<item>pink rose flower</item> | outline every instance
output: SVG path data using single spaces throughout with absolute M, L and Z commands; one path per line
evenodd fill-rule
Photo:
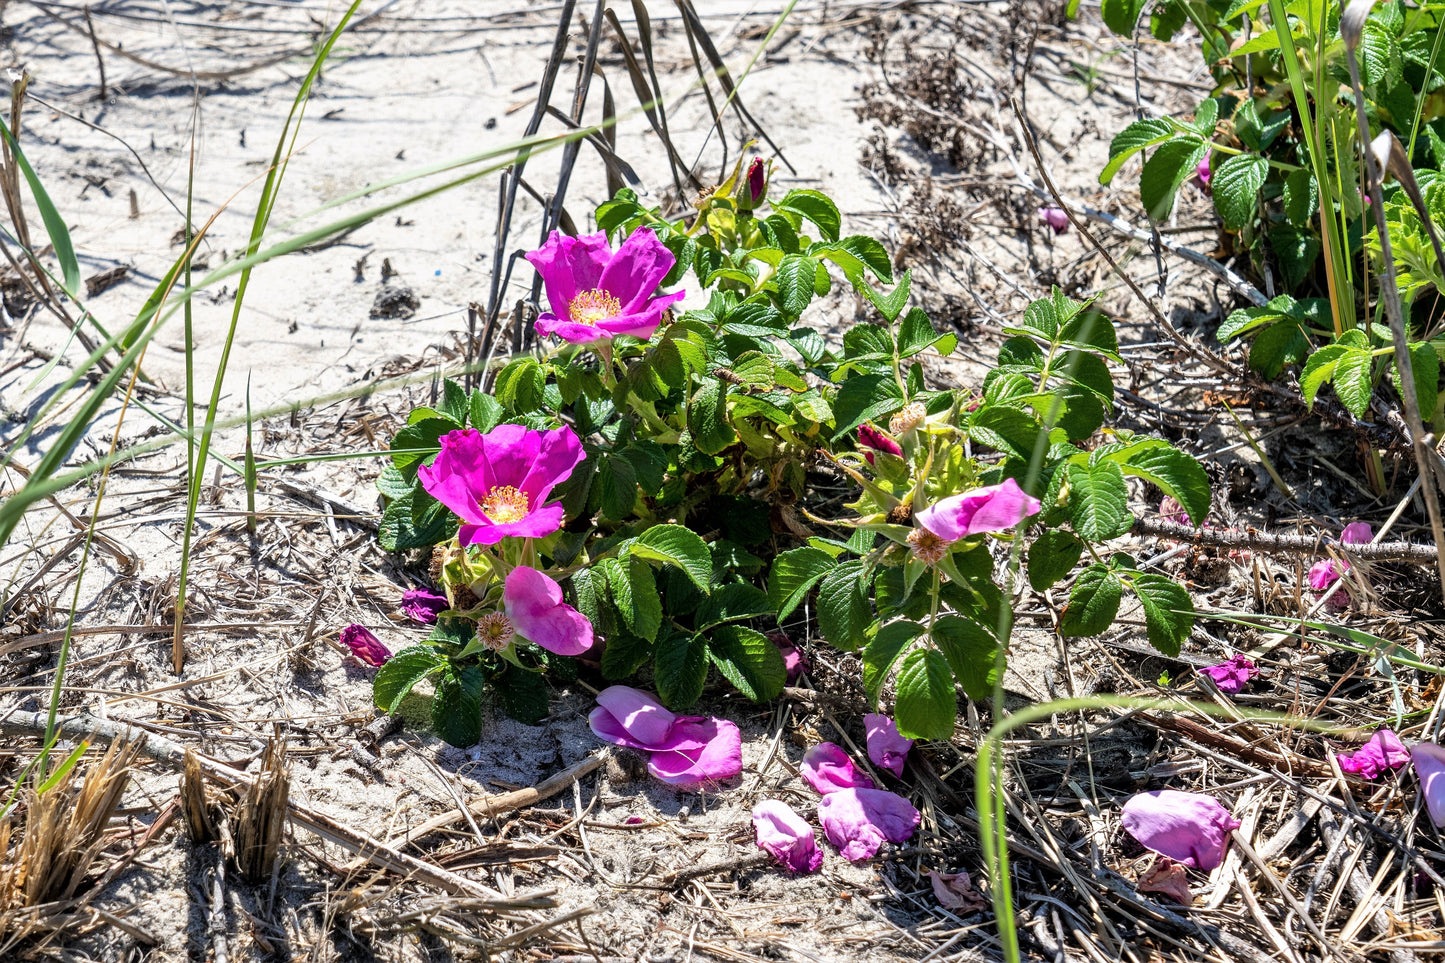
M 1124 829 L 1148 849 L 1185 865 L 1205 871 L 1213 870 L 1221 862 L 1231 831 L 1242 825 L 1219 802 L 1206 795 L 1175 790 L 1162 790 L 1134 795 L 1123 806 L 1122 824 Z
M 915 520 L 919 526 L 948 543 L 981 533 L 1006 531 L 1040 510 L 1041 502 L 1025 493 L 1012 477 L 1000 484 L 946 497 L 917 513 Z
M 871 713 L 864 716 L 867 750 L 870 760 L 876 765 L 891 772 L 897 777 L 901 777 L 907 755 L 914 741 L 901 736 L 893 719 L 876 713 Z
M 589 716 L 589 725 L 596 736 L 609 743 L 646 752 L 649 756 L 649 770 L 656 779 L 673 784 L 684 785 L 721 781 L 739 775 L 742 767 L 740 730 L 732 722 L 712 718 L 676 716 L 647 692 L 616 684 L 600 692 L 597 697 L 599 705 Z
M 1057 236 L 1067 232 L 1070 223 L 1067 213 L 1061 208 L 1053 206 L 1039 208 L 1038 213 L 1040 222 L 1047 225 Z
M 868 788 L 846 788 L 825 795 L 819 803 L 818 818 L 828 840 L 838 847 L 845 858 L 854 862 L 872 857 L 884 842 L 901 843 L 911 839 L 921 821 L 921 814 L 909 801 L 896 793 Z
M 763 800 L 752 809 L 751 818 L 755 828 L 757 845 L 771 855 L 790 872 L 814 872 L 820 868 L 823 856 L 817 845 L 812 829 L 790 806 L 778 800 Z
M 1411 759 L 1420 782 L 1420 793 L 1424 798 L 1430 816 L 1436 827 L 1445 827 L 1445 749 L 1434 743 L 1423 742 L 1414 746 L 1410 751 Z
M 438 619 L 438 615 L 449 607 L 449 602 L 446 596 L 425 588 L 405 590 L 401 605 L 402 610 L 407 617 L 420 624 L 434 624 Z
M 1395 733 L 1390 728 L 1381 728 L 1358 750 L 1352 753 L 1337 755 L 1337 761 L 1342 772 L 1354 774 L 1366 779 L 1374 779 L 1387 771 L 1402 767 L 1412 758 L 1410 753 Z
M 541 276 L 551 310 L 538 318 L 534 327 L 540 336 L 554 335 L 566 341 L 581 344 L 607 340 L 619 334 L 648 339 L 658 327 L 664 310 L 685 297 L 685 292 L 653 297 L 658 287 L 675 263 L 675 257 L 648 227 L 637 227 L 614 254 L 610 249 L 605 232 L 576 238 L 554 230 L 542 248 L 525 255 Z
M 546 504 L 554 486 L 566 480 L 586 455 L 576 434 L 568 425 L 549 431 L 538 431 L 511 424 L 503 424 L 484 435 L 474 429 L 452 431 L 440 438 L 441 450 L 431 465 L 420 467 L 418 475 L 425 490 L 453 511 L 462 521 L 458 537 L 461 545 L 498 543 L 504 537 L 546 537 L 559 529 L 565 513 L 561 503 Z
M 800 769 L 801 775 L 815 790 L 824 795 L 850 788 L 874 788 L 874 783 L 868 775 L 858 770 L 846 752 L 840 747 L 830 742 L 822 742 L 809 749 L 804 755 Z
M 509 573 L 504 584 L 503 603 L 506 616 L 517 635 L 559 655 L 575 656 L 587 651 L 593 643 L 593 629 L 587 618 L 563 601 L 560 585 L 546 574 L 525 566 L 518 566 Z
M 876 450 L 886 452 L 898 456 L 902 456 L 902 449 L 894 440 L 881 430 L 870 424 L 865 423 L 858 428 L 858 443 L 859 451 L 870 465 L 874 464 Z
M 351 624 L 341 630 L 340 640 L 358 660 L 374 668 L 382 666 L 392 657 L 391 651 L 367 628 L 358 624 Z
M 1255 664 L 1245 656 L 1239 654 L 1225 662 L 1200 669 L 1200 674 L 1210 676 L 1222 693 L 1234 695 L 1241 691 L 1248 682 L 1258 674 Z

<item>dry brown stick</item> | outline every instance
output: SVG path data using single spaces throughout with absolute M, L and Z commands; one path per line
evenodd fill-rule
M 397 851 L 357 830 L 293 800 L 287 800 L 287 817 L 290 822 L 384 869 L 428 884 L 453 895 L 496 899 L 501 893 L 427 862 Z M 100 739 L 110 742 L 130 734 L 144 755 L 178 770 L 184 765 L 185 746 L 147 732 L 106 720 L 82 717 L 60 717 L 56 730 L 72 740 Z M 15 711 L 0 719 L 0 734 L 33 736 L 47 732 L 47 719 L 44 713 Z M 206 777 L 228 788 L 247 789 L 254 783 L 253 777 L 234 770 L 217 761 L 196 754 Z
M 752 869 L 769 863 L 773 857 L 766 853 L 750 853 L 745 855 L 688 867 L 669 874 L 663 878 L 663 885 L 668 888 L 676 888 L 703 877 L 723 872 Z
M 1216 750 L 1262 768 L 1297 775 L 1331 777 L 1335 774 L 1326 763 L 1297 756 L 1288 758 L 1214 731 L 1188 718 L 1162 711 L 1145 711 L 1138 714 L 1137 719 L 1159 728 L 1174 732 Z
M 1205 546 L 1300 555 L 1324 555 L 1328 546 L 1341 547 L 1349 554 L 1366 561 L 1398 561 L 1427 566 L 1435 565 L 1439 550 L 1433 545 L 1398 541 L 1341 546 L 1337 539 L 1321 535 L 1294 535 L 1276 534 L 1252 528 L 1240 529 L 1194 528 L 1190 526 L 1154 518 L 1139 518 L 1131 528 L 1131 534 L 1154 536 Z

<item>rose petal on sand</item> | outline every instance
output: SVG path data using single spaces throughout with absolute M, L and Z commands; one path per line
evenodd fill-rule
M 901 843 L 911 839 L 921 820 L 921 815 L 908 800 L 895 793 L 870 788 L 846 788 L 825 795 L 819 803 L 818 818 L 828 840 L 838 847 L 845 858 L 854 862 L 872 857 L 884 842 Z
M 1207 871 L 1219 865 L 1232 830 L 1242 825 L 1216 799 L 1203 794 L 1173 790 L 1161 790 L 1134 795 L 1123 805 L 1122 827 L 1147 848 L 1187 866 Z
M 952 873 L 943 873 L 930 870 L 927 874 L 930 879 L 933 892 L 940 905 L 949 910 L 959 910 L 967 914 L 987 908 L 988 901 L 972 884 L 970 874 L 966 872 Z
M 1225 662 L 1200 669 L 1200 674 L 1209 676 L 1223 693 L 1236 694 L 1242 690 L 1249 680 L 1259 674 L 1253 661 L 1242 655 L 1238 655 Z
M 891 772 L 897 777 L 901 777 L 907 755 L 914 741 L 901 736 L 893 719 L 876 713 L 871 713 L 864 716 L 867 751 L 870 759 L 874 764 Z
M 684 733 L 704 743 L 698 748 L 659 750 L 650 752 L 648 766 L 649 772 L 660 781 L 675 785 L 694 785 L 720 782 L 740 775 L 742 767 L 740 729 L 731 721 L 713 718 L 685 718 L 678 721 L 673 735 Z
M 814 789 L 825 796 L 836 791 L 859 787 L 873 789 L 875 784 L 868 775 L 858 770 L 849 756 L 841 747 L 829 742 L 823 742 L 812 747 L 804 755 L 800 769 L 801 775 Z
M 753 808 L 751 815 L 756 834 L 757 845 L 770 854 L 790 872 L 814 872 L 821 866 L 823 855 L 817 846 L 812 827 L 787 804 L 779 800 L 763 800 Z

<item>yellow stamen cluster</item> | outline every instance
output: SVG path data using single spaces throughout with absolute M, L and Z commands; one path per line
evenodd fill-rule
M 484 514 L 494 523 L 509 523 L 518 521 L 527 516 L 530 510 L 527 494 L 512 486 L 496 486 L 490 490 L 480 506 Z
M 485 647 L 494 652 L 504 651 L 511 643 L 515 634 L 514 627 L 505 614 L 498 612 L 494 612 L 481 618 L 478 622 L 476 632 Z
M 921 403 L 915 402 L 909 404 L 891 417 L 889 424 L 890 431 L 895 435 L 900 435 L 912 430 L 924 421 L 926 417 L 926 407 Z
M 907 540 L 917 558 L 926 564 L 932 565 L 938 562 L 949 550 L 949 543 L 926 529 L 916 528 L 908 535 Z
M 593 289 L 576 295 L 569 304 L 569 314 L 572 321 L 576 323 L 595 326 L 601 321 L 616 317 L 622 313 L 622 304 L 618 298 L 601 289 Z

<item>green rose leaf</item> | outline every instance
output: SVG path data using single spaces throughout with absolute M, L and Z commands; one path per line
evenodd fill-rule
M 688 708 L 700 698 L 707 675 L 708 659 L 706 642 L 699 636 L 673 634 L 660 639 L 656 645 L 654 661 L 654 678 L 661 701 L 671 709 L 678 711 Z
M 1179 502 L 1196 526 L 1202 524 L 1209 511 L 1211 499 L 1211 488 L 1208 474 L 1196 459 L 1167 443 L 1134 450 L 1123 455 L 1119 463 L 1124 474 L 1145 479 Z
M 1204 141 L 1195 136 L 1182 134 L 1159 145 L 1143 166 L 1140 176 L 1140 197 L 1151 219 L 1157 223 L 1166 220 L 1172 211 L 1177 192 L 1184 179 L 1193 174 L 1198 163 L 1209 149 Z
M 726 408 L 727 384 L 717 379 L 712 378 L 704 380 L 688 406 L 687 419 L 693 445 L 698 451 L 711 455 L 717 455 L 733 444 L 737 438 L 736 432 L 728 421 Z
M 1268 170 L 1268 163 L 1264 158 L 1253 154 L 1241 154 L 1228 157 L 1214 169 L 1210 184 L 1213 194 L 1214 204 L 1227 229 L 1235 231 L 1242 229 L 1252 220 Z
M 898 673 L 895 718 L 900 734 L 906 738 L 946 740 L 952 736 L 957 712 L 953 673 L 945 656 L 935 648 L 912 649 L 905 657 Z
M 1156 574 L 1135 574 L 1131 584 L 1139 599 L 1145 615 L 1147 637 L 1153 646 L 1168 657 L 1177 656 L 1193 628 L 1195 617 L 1192 599 L 1187 589 L 1170 577 Z
M 632 555 L 673 565 L 682 571 L 706 595 L 709 591 L 712 569 L 711 555 L 705 542 L 695 533 L 681 525 L 667 524 L 648 528 L 632 542 L 630 549 Z
M 841 217 L 835 204 L 830 198 L 818 191 L 801 189 L 791 191 L 779 202 L 774 206 L 778 209 L 793 212 L 815 224 L 824 238 L 830 241 L 838 241 L 841 225 Z
M 814 585 L 837 566 L 835 559 L 828 553 L 813 547 L 803 546 L 776 556 L 769 574 L 767 594 L 780 622 L 800 604 Z
M 1092 465 L 1070 464 L 1068 468 L 1070 518 L 1074 528 L 1081 537 L 1090 541 L 1103 541 L 1125 534 L 1134 522 L 1127 505 L 1127 490 L 1122 472 L 1117 463 L 1105 460 Z
M 539 725 L 548 717 L 550 710 L 548 691 L 543 676 L 539 673 L 508 664 L 494 687 L 503 709 L 509 717 L 528 725 Z
M 817 611 L 820 632 L 829 643 L 845 651 L 854 651 L 865 643 L 867 629 L 872 621 L 872 611 L 860 585 L 860 579 L 864 566 L 862 560 L 853 560 L 840 564 L 824 576 L 819 586 Z
M 479 667 L 471 666 L 460 669 L 449 665 L 437 680 L 436 691 L 431 706 L 431 719 L 433 728 L 439 736 L 451 745 L 460 748 L 470 747 L 479 741 L 481 732 L 481 698 L 484 680 Z
M 863 680 L 870 705 L 876 706 L 879 694 L 894 665 L 907 647 L 923 633 L 923 626 L 914 621 L 900 620 L 883 625 L 865 647 L 862 655 L 864 667 Z
M 397 653 L 378 669 L 373 681 L 373 695 L 375 706 L 392 713 L 414 686 L 428 676 L 438 671 L 446 664 L 444 658 L 432 648 L 424 646 L 414 646 Z
M 781 693 L 787 674 L 785 663 L 777 646 L 758 631 L 735 625 L 723 625 L 712 632 L 708 645 L 708 655 L 714 665 L 746 697 L 756 702 L 769 700 Z
M 956 616 L 939 617 L 933 626 L 931 637 L 948 662 L 954 676 L 969 697 L 977 701 L 984 701 L 991 697 L 1000 677 L 1003 666 L 998 640 L 986 628 L 971 620 Z
M 1112 624 L 1122 599 L 1123 585 L 1118 576 L 1104 564 L 1094 564 L 1081 573 L 1075 583 L 1061 620 L 1059 630 L 1064 637 L 1097 636 Z
M 1063 530 L 1053 529 L 1046 531 L 1035 540 L 1028 550 L 1027 573 L 1030 585 L 1036 591 L 1043 591 L 1051 587 L 1071 571 L 1082 555 L 1083 545 L 1073 534 Z

